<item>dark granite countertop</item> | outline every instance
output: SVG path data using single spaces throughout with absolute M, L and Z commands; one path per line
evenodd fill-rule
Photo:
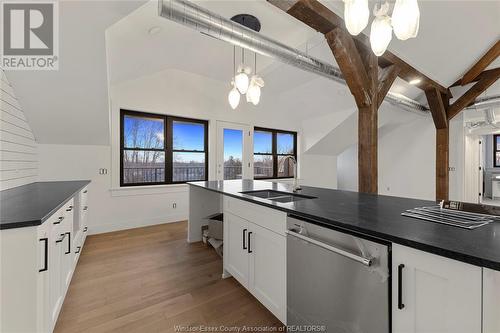
M 315 221 L 314 223 L 334 228 L 348 230 L 364 234 L 475 265 L 500 270 L 500 223 L 492 223 L 473 230 L 464 229 L 402 216 L 400 212 L 417 207 L 435 205 L 436 202 L 397 197 L 327 189 L 303 186 L 298 193 L 317 197 L 317 199 L 304 200 L 288 203 L 279 203 L 242 194 L 238 192 L 265 189 L 270 189 L 291 192 L 291 185 L 263 181 L 241 180 L 223 181 L 213 181 L 188 183 L 191 185 L 200 187 L 254 203 L 276 209 Z
M 6 229 L 35 226 L 40 225 L 90 182 L 89 180 L 81 180 L 77 181 L 67 181 L 37 182 L 22 186 L 2 191 L 0 191 L 0 229 Z

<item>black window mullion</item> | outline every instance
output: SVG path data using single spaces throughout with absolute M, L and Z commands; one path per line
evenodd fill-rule
M 166 117 L 166 122 L 167 126 L 165 126 L 165 136 L 166 140 L 165 141 L 165 179 L 166 183 L 173 183 L 173 121 L 170 117 Z
M 278 178 L 278 167 L 277 148 L 277 135 L 276 131 L 273 131 L 272 134 L 272 145 L 273 165 L 273 178 Z

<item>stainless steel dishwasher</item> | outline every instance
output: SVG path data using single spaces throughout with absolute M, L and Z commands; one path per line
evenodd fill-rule
M 390 243 L 384 244 L 349 234 L 319 226 L 294 217 L 288 217 L 287 226 L 287 325 L 294 326 L 297 331 L 310 329 L 311 325 L 323 326 L 324 332 L 335 333 L 390 333 Z

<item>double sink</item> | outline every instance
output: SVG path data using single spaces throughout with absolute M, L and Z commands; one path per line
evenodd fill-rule
M 309 199 L 313 199 L 317 198 L 317 197 L 300 194 L 293 193 L 273 190 L 254 190 L 252 191 L 244 191 L 239 193 L 251 196 L 270 200 L 275 202 L 286 203 L 292 202 Z

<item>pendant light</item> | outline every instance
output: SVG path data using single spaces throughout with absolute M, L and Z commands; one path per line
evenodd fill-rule
M 386 2 L 379 8 L 377 4 L 374 8 L 374 12 L 375 18 L 371 25 L 370 38 L 370 42 L 372 50 L 377 56 L 381 56 L 386 50 L 392 38 L 392 33 L 391 18 L 387 14 L 389 7 L 389 3 Z
M 251 102 L 254 105 L 258 105 L 259 101 L 260 101 L 261 91 L 261 87 L 265 86 L 264 85 L 264 82 L 262 78 L 255 73 L 257 73 L 256 54 L 254 54 L 254 67 L 255 75 L 253 75 L 250 81 L 250 84 L 246 94 L 246 98 L 247 102 Z
M 368 0 L 344 0 L 344 16 L 346 27 L 351 35 L 357 35 L 367 26 L 369 18 L 369 13 Z
M 417 0 L 396 0 L 392 16 L 392 24 L 396 37 L 401 40 L 405 40 L 416 37 L 418 33 L 419 27 L 419 23 L 420 13 L 418 4 Z
M 240 94 L 238 90 L 234 86 L 234 82 L 232 82 L 233 87 L 230 91 L 228 96 L 228 100 L 230 105 L 233 110 L 237 108 L 239 104 L 240 100 Z
M 245 94 L 247 92 L 249 85 L 249 79 L 248 75 L 252 72 L 251 71 L 249 67 L 245 67 L 244 62 L 244 50 L 242 47 L 242 64 L 238 67 L 238 71 L 235 77 L 235 83 L 236 87 L 239 91 L 241 94 Z
M 234 78 L 231 82 L 231 86 L 233 87 L 230 91 L 228 95 L 228 101 L 230 105 L 233 110 L 236 109 L 239 104 L 240 100 L 240 94 L 236 88 Z M 235 53 L 235 46 L 233 46 L 233 74 L 234 76 L 236 70 Z

